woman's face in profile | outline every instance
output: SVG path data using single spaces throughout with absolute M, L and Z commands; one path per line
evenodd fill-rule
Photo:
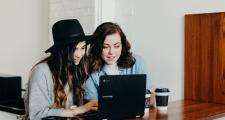
M 77 45 L 74 53 L 75 65 L 78 65 L 81 59 L 85 54 L 86 50 L 86 43 L 84 40 L 83 42 L 79 42 Z
M 107 35 L 103 44 L 102 57 L 102 58 L 105 62 L 106 64 L 111 65 L 116 63 L 119 58 L 121 54 L 122 48 L 121 38 L 119 34 L 120 33 L 113 33 L 115 34 Z

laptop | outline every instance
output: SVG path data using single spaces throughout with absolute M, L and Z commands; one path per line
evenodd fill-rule
M 0 73 L 0 110 L 16 114 L 21 115 L 25 114 L 24 102 L 21 96 L 21 76 L 17 76 L 6 74 Z
M 88 120 L 99 120 L 103 119 L 114 120 L 118 120 L 128 118 L 135 118 L 144 116 L 145 104 L 146 82 L 146 74 L 133 74 L 131 75 L 104 75 L 100 77 L 99 85 L 98 90 L 98 101 L 99 107 L 97 111 L 91 111 L 79 116 Z M 50 117 L 41 120 L 52 120 L 57 118 L 48 118 Z
M 111 119 L 117 119 L 132 118 L 141 117 L 144 115 L 145 105 L 146 82 L 146 75 L 144 74 L 134 74 L 130 75 L 104 75 L 100 77 L 99 87 L 98 90 L 98 97 L 99 107 L 97 115 L 93 115 L 92 114 L 92 118 L 101 116 L 102 118 Z M 86 114 L 88 116 L 86 117 L 90 117 L 91 115 Z

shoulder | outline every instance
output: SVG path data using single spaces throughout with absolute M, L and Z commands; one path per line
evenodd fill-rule
M 41 63 L 37 64 L 35 67 L 34 65 L 33 71 L 38 71 L 36 70 L 41 71 L 48 70 L 49 68 L 48 64 L 46 63 Z
M 133 56 L 135 59 L 136 60 L 134 65 L 139 65 L 144 63 L 144 61 L 142 57 L 142 56 L 135 54 L 133 54 Z
M 42 63 L 38 64 L 35 66 L 34 67 L 31 71 L 30 82 L 33 82 L 31 83 L 36 82 L 43 82 L 50 78 L 51 78 L 51 72 L 47 63 Z
M 92 72 L 89 76 L 89 79 L 98 79 L 100 75 L 101 71 L 96 71 Z
M 45 73 L 46 74 L 50 72 L 50 71 L 49 67 L 47 63 L 40 63 L 35 66 L 34 67 L 32 70 L 32 74 L 36 73 L 37 74 L 44 74 Z
M 99 77 L 102 75 L 104 75 L 104 72 L 101 70 L 97 71 L 95 71 L 90 74 L 88 80 L 90 80 L 96 83 L 100 82 L 99 81 Z

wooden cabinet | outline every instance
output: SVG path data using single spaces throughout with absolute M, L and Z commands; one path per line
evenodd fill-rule
M 208 102 L 221 103 L 225 104 L 225 11 L 220 13 L 215 13 L 195 14 L 191 14 L 185 15 L 185 78 L 184 87 L 185 85 L 184 93 L 184 97 L 186 100 L 190 100 L 203 101 Z

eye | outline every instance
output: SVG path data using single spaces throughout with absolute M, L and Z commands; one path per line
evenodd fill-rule
M 104 44 L 103 49 L 106 49 L 110 47 L 105 45 Z
M 113 46 L 116 48 L 118 48 L 122 46 L 120 45 L 122 44 L 118 43 Z
M 119 46 L 121 45 L 117 45 L 113 47 L 118 48 L 121 47 Z

